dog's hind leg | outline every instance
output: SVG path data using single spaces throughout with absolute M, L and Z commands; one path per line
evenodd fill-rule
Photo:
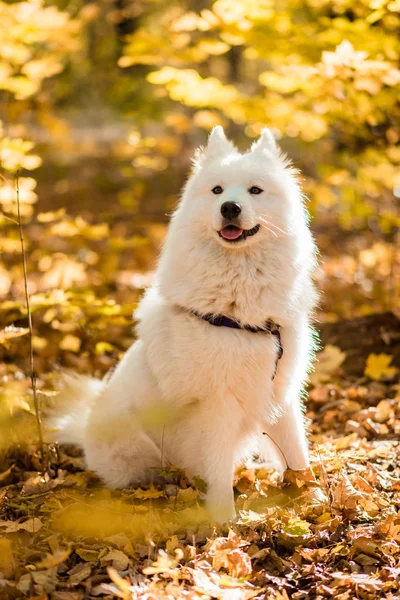
M 160 405 L 158 388 L 146 361 L 142 344 L 137 341 L 129 350 L 108 381 L 92 407 L 86 426 L 83 447 L 88 467 L 96 472 L 110 487 L 124 487 L 132 484 L 152 481 L 155 474 L 163 465 L 163 450 L 154 442 L 156 438 L 146 433 L 148 424 L 152 425 L 152 429 L 157 430 L 157 410 Z
M 153 482 L 162 466 L 163 460 L 161 451 L 145 433 L 140 431 L 125 436 L 121 438 L 112 440 L 94 435 L 88 434 L 85 445 L 85 456 L 88 467 L 99 475 L 110 488 L 122 488 L 132 485 Z

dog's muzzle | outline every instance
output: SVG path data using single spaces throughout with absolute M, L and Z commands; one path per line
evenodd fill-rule
M 256 226 L 248 230 L 241 228 L 237 222 L 228 222 L 218 231 L 218 235 L 225 240 L 229 242 L 237 242 L 241 240 L 244 240 L 248 237 L 254 236 L 260 229 L 260 225 L 257 224 Z

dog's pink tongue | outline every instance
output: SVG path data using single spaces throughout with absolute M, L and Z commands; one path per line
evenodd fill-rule
M 242 229 L 232 226 L 228 226 L 219 231 L 222 236 L 222 237 L 228 240 L 233 240 L 238 238 L 242 235 L 243 231 Z

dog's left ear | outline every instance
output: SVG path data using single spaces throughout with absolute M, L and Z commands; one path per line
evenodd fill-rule
M 277 154 L 279 151 L 274 137 L 270 129 L 264 128 L 261 132 L 260 138 L 255 142 L 253 144 L 251 148 L 251 153 L 257 152 L 261 152 L 265 150 L 272 154 Z
M 232 152 L 236 151 L 236 149 L 232 142 L 229 141 L 226 137 L 224 130 L 221 126 L 215 126 L 212 130 L 209 136 L 206 151 L 206 155 L 210 157 L 217 156 L 222 156 Z
M 222 127 L 220 126 L 216 126 L 212 130 L 209 136 L 207 145 L 205 148 L 201 147 L 195 152 L 194 163 L 196 168 L 203 166 L 206 161 L 215 159 L 216 158 L 221 158 L 237 150 L 233 143 L 228 140 Z

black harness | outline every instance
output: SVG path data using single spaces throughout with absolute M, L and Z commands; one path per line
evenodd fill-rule
M 276 337 L 278 348 L 278 352 L 276 360 L 275 368 L 272 379 L 274 379 L 277 371 L 278 363 L 283 354 L 283 349 L 281 339 L 280 326 L 271 319 L 266 320 L 264 325 L 261 327 L 256 327 L 241 323 L 223 315 L 215 315 L 211 313 L 202 314 L 192 310 L 191 313 L 192 314 L 214 326 L 221 327 L 226 327 L 234 329 L 245 330 L 254 333 L 267 333 Z

